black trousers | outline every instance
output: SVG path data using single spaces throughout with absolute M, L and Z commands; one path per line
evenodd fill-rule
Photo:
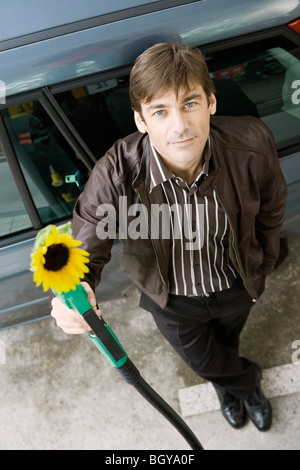
M 163 309 L 143 292 L 141 296 L 140 306 L 151 313 L 160 331 L 186 363 L 201 377 L 212 382 L 215 387 L 227 391 L 240 398 L 247 399 L 258 383 L 258 365 L 239 355 L 239 337 L 248 317 L 250 310 L 253 305 L 252 299 L 244 287 L 239 277 L 230 289 L 210 294 L 210 297 L 191 297 L 170 295 L 168 305 Z

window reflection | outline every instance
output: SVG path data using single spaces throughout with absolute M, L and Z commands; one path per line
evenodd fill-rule
M 6 158 L 0 143 L 0 183 L 1 193 L 0 216 L 0 237 L 14 233 L 31 227 L 31 222 L 26 211 L 10 171 Z
M 219 52 L 209 58 L 208 63 L 217 91 L 217 115 L 250 115 L 259 116 L 272 130 L 278 148 L 284 147 L 290 141 L 299 139 L 300 113 L 300 108 L 293 98 L 294 89 L 293 85 L 300 76 L 300 48 L 285 38 L 279 37 L 267 39 L 262 42 L 253 43 Z
M 6 113 L 5 121 L 9 135 L 22 169 L 28 186 L 42 221 L 45 224 L 63 219 L 72 215 L 73 207 L 78 196 L 83 188 L 88 176 L 88 172 L 85 166 L 66 141 L 38 102 L 29 102 L 17 106 L 9 107 Z
M 129 99 L 128 84 L 128 77 L 124 77 L 117 79 L 111 79 L 104 81 L 98 81 L 85 87 L 77 88 L 55 95 L 57 101 L 91 151 L 97 159 L 101 158 L 105 153 L 118 139 L 136 131 Z

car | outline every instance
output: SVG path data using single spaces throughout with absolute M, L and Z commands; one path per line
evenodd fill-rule
M 136 57 L 149 46 L 162 41 L 178 41 L 199 47 L 204 54 L 216 87 L 217 114 L 238 115 L 248 114 L 257 116 L 269 126 L 273 133 L 280 162 L 288 187 L 288 197 L 285 222 L 281 231 L 282 239 L 300 236 L 300 177 L 300 0 L 285 2 L 281 0 L 209 0 L 203 1 L 157 0 L 78 1 L 54 0 L 50 3 L 43 0 L 27 2 L 16 0 L 13 7 L 9 1 L 1 6 L 2 21 L 0 33 L 0 166 L 1 207 L 0 212 L 0 330 L 49 317 L 48 295 L 34 286 L 29 266 L 32 247 L 37 232 L 48 224 L 61 224 L 71 219 L 74 205 L 86 182 L 95 163 L 116 140 L 136 130 L 128 94 L 129 73 Z M 121 246 L 117 239 L 113 247 L 112 260 L 105 268 L 102 281 L 97 290 L 97 296 L 102 302 L 122 295 L 131 284 L 119 268 L 118 256 Z

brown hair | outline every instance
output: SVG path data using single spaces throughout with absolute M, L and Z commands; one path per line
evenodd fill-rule
M 215 90 L 214 85 L 209 73 L 208 67 L 200 50 L 193 46 L 174 43 L 160 43 L 151 47 L 141 54 L 136 60 L 130 75 L 130 85 L 129 89 L 131 105 L 132 109 L 140 113 L 142 100 L 149 104 L 155 94 L 161 90 L 162 95 L 170 89 L 174 89 L 177 95 L 181 87 L 189 90 L 192 85 L 201 84 L 207 97 L 208 105 L 210 96 Z

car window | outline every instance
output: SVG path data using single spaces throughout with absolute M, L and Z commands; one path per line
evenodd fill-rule
M 116 140 L 129 134 L 137 130 L 133 118 L 133 113 L 130 106 L 128 87 L 128 76 L 116 79 L 111 79 L 104 81 L 98 81 L 84 87 L 77 88 L 61 93 L 55 95 L 56 99 L 75 128 L 97 159 L 104 155 L 104 154 Z
M 88 171 L 78 155 L 77 156 L 73 150 L 55 126 L 39 102 L 34 101 L 12 106 L 5 110 L 4 119 L 10 139 L 23 172 L 25 179 L 42 222 L 44 224 L 61 220 L 71 216 L 76 199 L 82 190 L 88 177 Z
M 11 173 L 4 153 L 0 143 L 0 183 L 1 193 L 0 216 L 0 237 L 8 235 L 21 230 L 30 228 L 32 225 L 19 194 Z
M 298 143 L 300 139 L 299 131 L 300 125 L 300 48 L 287 38 L 280 36 L 270 38 L 240 46 L 209 52 L 204 51 L 209 68 L 216 87 L 217 105 L 217 115 L 253 115 L 262 119 L 271 128 L 278 149 Z M 136 130 L 130 105 L 128 89 L 128 76 L 124 76 L 94 83 L 55 95 L 57 100 L 72 123 L 98 160 L 116 140 Z
M 300 139 L 300 108 L 297 89 L 300 85 L 300 47 L 283 37 L 278 36 L 266 40 L 220 51 L 216 53 L 208 54 L 207 58 L 210 71 L 216 86 L 217 105 L 217 114 L 243 115 L 247 114 L 259 116 L 271 129 L 278 149 L 282 148 Z

